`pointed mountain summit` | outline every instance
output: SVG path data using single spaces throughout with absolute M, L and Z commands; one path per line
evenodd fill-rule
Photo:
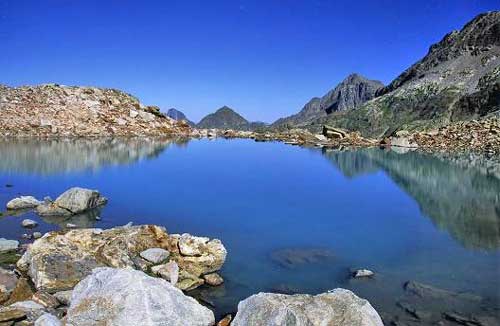
M 272 126 L 277 127 L 288 125 L 297 126 L 306 124 L 318 118 L 324 117 L 333 112 L 343 111 L 355 108 L 374 97 L 376 92 L 384 86 L 381 82 L 374 80 L 370 80 L 356 73 L 353 73 L 347 77 L 340 83 L 321 98 L 315 97 L 310 100 L 302 109 L 299 113 L 288 117 L 277 120 Z
M 209 129 L 213 128 L 220 129 L 249 130 L 257 128 L 265 124 L 257 122 L 250 122 L 232 109 L 224 105 L 223 107 L 217 110 L 217 111 L 206 116 L 195 126 L 198 128 Z
M 184 120 L 191 126 L 194 126 L 195 124 L 195 123 L 189 120 L 183 112 L 178 110 L 174 108 L 168 109 L 167 116 L 177 121 Z

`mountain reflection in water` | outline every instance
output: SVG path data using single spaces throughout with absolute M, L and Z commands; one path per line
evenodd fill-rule
M 416 152 L 404 152 L 386 151 L 378 149 L 369 149 L 354 151 L 342 151 L 323 149 L 323 155 L 346 176 L 352 178 L 366 174 L 382 171 L 388 175 L 395 183 L 418 203 L 422 213 L 429 217 L 437 227 L 448 232 L 455 239 L 467 248 L 478 249 L 496 249 L 500 247 L 500 180 L 476 167 L 465 167 L 437 157 Z M 391 198 L 387 198 L 387 205 L 391 205 Z
M 86 139 L 60 139 L 46 140 L 24 139 L 0 139 L 0 151 L 2 158 L 0 162 L 0 172 L 46 175 L 75 172 L 88 170 L 95 171 L 105 166 L 129 164 L 136 162 L 142 159 L 155 159 L 170 145 L 174 143 L 179 146 L 185 146 L 188 140 L 182 139 L 143 138 L 137 138 L 120 139 L 114 138 Z

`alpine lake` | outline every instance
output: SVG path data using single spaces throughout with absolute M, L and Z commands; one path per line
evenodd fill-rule
M 316 294 L 339 287 L 346 288 L 369 300 L 388 325 L 430 325 L 435 317 L 447 314 L 449 320 L 464 316 L 492 326 L 500 320 L 500 174 L 490 167 L 473 164 L 474 160 L 452 160 L 418 152 L 375 148 L 355 150 L 298 147 L 276 142 L 256 142 L 244 139 L 176 140 L 149 138 L 118 139 L 0 140 L 0 205 L 3 211 L 8 200 L 21 195 L 55 198 L 69 188 L 75 186 L 96 189 L 109 199 L 108 204 L 97 210 L 67 219 L 42 219 L 33 212 L 11 215 L 4 213 L 0 218 L 0 237 L 27 242 L 21 238 L 22 233 L 64 229 L 68 223 L 83 227 L 108 228 L 129 223 L 162 225 L 171 233 L 186 233 L 220 239 L 228 250 L 227 260 L 220 273 L 226 281 L 219 287 L 203 286 L 188 293 L 215 311 L 217 316 L 235 312 L 239 301 L 257 292 L 304 293 Z M 369 269 L 375 273 L 373 278 L 352 278 L 352 272 L 358 269 Z M 37 229 L 28 231 L 20 225 L 25 217 L 39 222 Z

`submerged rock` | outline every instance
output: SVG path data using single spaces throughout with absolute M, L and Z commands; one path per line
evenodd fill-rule
M 72 302 L 67 314 L 67 326 L 88 326 L 104 323 L 109 326 L 136 325 L 158 325 L 183 326 L 187 325 L 198 326 L 212 326 L 215 322 L 214 314 L 210 310 L 201 305 L 194 299 L 185 295 L 178 289 L 161 279 L 151 277 L 140 271 L 108 268 L 98 268 L 75 287 L 72 298 Z
M 281 266 L 290 269 L 297 268 L 305 265 L 312 264 L 322 263 L 330 261 L 334 259 L 334 254 L 330 250 L 318 248 L 289 248 L 277 250 L 271 253 L 271 259 L 277 263 Z
M 192 288 L 203 284 L 202 275 L 219 270 L 225 261 L 226 251 L 221 242 L 215 239 L 209 241 L 200 247 L 198 256 L 185 256 L 181 254 L 178 244 L 179 235 L 168 235 L 164 228 L 153 225 L 119 227 L 106 230 L 98 229 L 78 229 L 66 231 L 49 232 L 30 246 L 17 264 L 18 269 L 28 274 L 38 290 L 44 290 L 50 293 L 71 289 L 80 281 L 91 273 L 95 267 L 135 268 L 137 259 L 142 251 L 152 248 L 161 248 L 170 252 L 170 260 L 176 262 L 179 268 L 179 288 L 184 289 Z
M 231 326 L 255 326 L 259 325 L 308 326 L 325 325 L 348 326 L 383 326 L 382 320 L 378 314 L 368 301 L 360 298 L 350 291 L 343 289 L 336 289 L 332 291 L 314 296 L 301 294 L 293 295 L 289 295 L 266 293 L 259 293 L 248 298 L 239 303 L 238 307 L 238 311 Z
M 69 216 L 79 214 L 107 203 L 107 199 L 101 195 L 97 190 L 93 190 L 77 187 L 73 187 L 62 194 L 53 202 L 47 202 L 37 207 L 38 214 L 42 216 L 49 216 L 58 215 Z
M 37 200 L 35 197 L 31 196 L 20 196 L 22 197 L 15 198 L 11 200 L 6 204 L 6 208 L 10 210 L 14 210 L 27 209 L 34 208 L 41 204 L 42 204 L 42 202 Z
M 203 276 L 204 279 L 206 284 L 213 286 L 217 286 L 222 284 L 224 281 L 222 277 L 217 273 L 211 273 Z

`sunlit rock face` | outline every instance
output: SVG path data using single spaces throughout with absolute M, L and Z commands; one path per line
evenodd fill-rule
M 182 145 L 186 140 L 176 139 L 148 138 L 139 137 L 133 138 L 67 139 L 42 140 L 26 139 L 16 139 L 0 140 L 0 152 L 2 156 L 0 163 L 0 172 L 31 173 L 44 175 L 89 170 L 97 170 L 105 166 L 128 164 L 144 159 L 155 158 L 173 143 Z
M 355 177 L 363 174 L 384 171 L 401 189 L 407 193 L 418 203 L 423 214 L 429 217 L 438 227 L 447 231 L 465 247 L 487 249 L 495 249 L 500 247 L 500 199 L 498 195 L 500 188 L 500 178 L 471 163 L 467 167 L 466 160 L 456 159 L 452 161 L 415 152 L 398 153 L 393 151 L 387 152 L 376 149 L 349 152 L 323 151 L 324 155 L 346 176 Z
M 162 248 L 170 252 L 169 260 L 176 262 L 179 267 L 179 282 L 175 285 L 182 290 L 194 288 L 204 283 L 202 276 L 220 269 L 225 261 L 227 252 L 225 248 L 219 240 L 192 236 L 188 234 L 182 235 L 169 235 L 164 228 L 154 225 L 118 227 L 106 230 L 98 229 L 81 229 L 68 231 L 50 232 L 34 242 L 17 263 L 17 268 L 30 276 L 37 290 L 42 290 L 52 293 L 70 289 L 91 273 L 94 268 L 105 267 L 143 269 L 135 263 L 141 252 L 151 248 Z M 182 246 L 178 245 L 182 240 L 186 244 Z
M 174 134 L 190 134 L 191 128 L 186 123 L 178 122 L 164 114 L 155 106 L 145 106 L 135 97 L 119 90 L 93 87 L 67 86 L 55 84 L 47 84 L 35 86 L 9 87 L 0 85 L 0 136 L 39 136 L 43 137 L 64 136 L 83 136 L 87 137 L 155 135 L 156 136 Z
M 231 325 L 238 326 L 280 325 L 293 326 L 291 325 L 304 326 L 337 325 L 342 326 L 383 326 L 381 318 L 368 301 L 360 298 L 350 291 L 343 289 L 336 289 L 332 291 L 314 296 L 301 294 L 293 295 L 288 295 L 269 293 L 259 293 L 248 298 L 239 303 L 236 317 Z

